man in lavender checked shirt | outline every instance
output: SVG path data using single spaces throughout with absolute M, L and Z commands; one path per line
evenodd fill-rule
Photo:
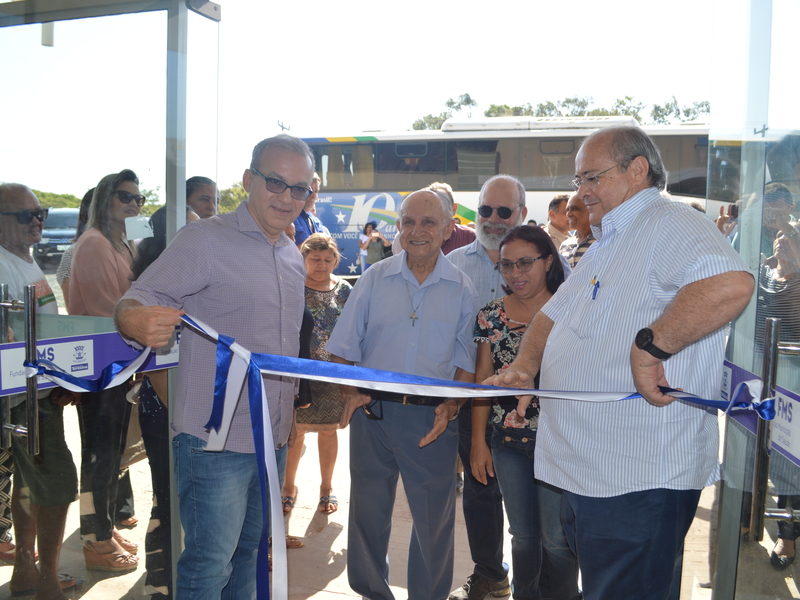
M 234 212 L 195 222 L 182 229 L 157 261 L 137 280 L 116 308 L 117 329 L 124 337 L 151 347 L 165 346 L 185 311 L 254 352 L 297 357 L 304 302 L 305 271 L 302 257 L 284 231 L 299 214 L 309 193 L 314 169 L 314 158 L 305 142 L 285 134 L 261 141 L 254 149 L 250 168 L 244 171 L 243 185 L 249 196 Z M 182 333 L 173 424 L 175 464 L 181 521 L 185 534 L 185 548 L 178 561 L 176 600 L 251 599 L 256 597 L 256 556 L 262 528 L 261 493 L 246 388 L 242 392 L 223 452 L 204 452 L 209 433 L 204 426 L 212 411 L 215 371 L 215 345 L 187 328 Z M 263 375 L 280 473 L 294 425 L 293 402 L 297 384 L 294 379 Z

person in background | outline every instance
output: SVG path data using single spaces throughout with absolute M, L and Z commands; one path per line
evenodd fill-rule
M 358 247 L 366 254 L 362 254 L 362 261 L 365 261 L 364 270 L 384 259 L 384 247 L 390 247 L 391 243 L 385 238 L 381 232 L 377 230 L 377 222 L 368 222 L 364 228 L 364 232 L 361 236 L 361 240 Z
M 558 194 L 550 202 L 548 208 L 548 221 L 543 227 L 546 233 L 551 236 L 557 248 L 569 237 L 569 227 L 566 212 L 566 206 L 569 198 L 569 194 Z
M 311 187 L 312 193 L 306 200 L 303 210 L 294 222 L 295 232 L 295 242 L 298 247 L 311 235 L 315 233 L 328 233 L 327 229 L 323 226 L 320 220 L 316 216 L 315 206 L 321 181 L 319 175 L 315 172 L 313 176 Z
M 534 226 L 538 226 L 537 220 L 529 219 L 526 224 L 529 225 Z
M 569 262 L 570 267 L 574 269 L 580 259 L 595 240 L 589 220 L 589 214 L 582 200 L 574 193 L 567 203 L 566 213 L 569 227 L 574 234 L 562 243 L 559 252 Z
M 282 496 L 285 513 L 292 509 L 296 495 L 295 477 L 303 449 L 303 444 L 306 432 L 317 432 L 321 480 L 318 510 L 326 515 L 338 510 L 338 499 L 332 493 L 332 478 L 338 451 L 337 431 L 342 413 L 342 404 L 337 384 L 315 381 L 311 381 L 312 404 L 296 412 L 297 436 L 294 446 L 289 450 Z M 326 349 L 326 343 L 352 290 L 352 286 L 346 280 L 332 274 L 341 260 L 335 240 L 328 235 L 316 233 L 307 238 L 300 248 L 306 267 L 305 302 L 315 320 L 311 342 L 311 359 L 329 362 L 330 356 Z
M 81 535 L 84 542 L 83 553 L 88 570 L 122 572 L 136 569 L 138 564 L 138 546 L 121 535 L 116 526 L 136 526 L 129 472 L 120 478 L 121 460 L 125 447 L 132 406 L 126 399 L 128 386 L 121 385 L 103 391 L 83 394 L 78 410 L 82 441 L 81 476 Z M 118 173 L 107 175 L 98 183 L 90 206 L 87 227 L 75 246 L 69 284 L 69 314 L 111 318 L 116 303 L 130 287 L 131 267 L 136 251 L 135 245 L 126 238 L 126 218 L 138 216 L 146 198 L 139 193 L 138 178 L 133 171 L 126 169 Z
M 69 279 L 74 249 L 74 245 L 82 234 L 88 220 L 88 213 L 92 198 L 94 194 L 95 188 L 91 188 L 84 196 L 81 203 L 79 211 L 78 225 L 76 231 L 76 235 L 71 244 L 63 253 L 56 273 L 57 282 L 61 288 L 64 299 L 65 305 L 69 306 Z
M 186 204 L 202 219 L 208 218 L 214 216 L 218 211 L 218 207 L 219 193 L 215 182 L 209 178 L 201 176 L 194 176 L 187 180 L 186 185 Z
M 515 396 L 493 398 L 475 398 L 472 402 L 473 434 L 471 456 L 471 470 L 475 478 L 484 485 L 496 475 L 502 494 L 510 526 L 513 570 L 512 593 L 514 600 L 542 599 L 539 583 L 542 554 L 541 528 L 556 526 L 560 528 L 560 511 L 554 510 L 542 515 L 538 500 L 538 487 L 534 477 L 533 461 L 538 422 L 538 403 L 532 404 L 524 415 L 516 412 L 517 400 Z M 474 336 L 478 349 L 476 368 L 476 381 L 481 381 L 504 370 L 516 356 L 522 336 L 533 317 L 552 296 L 564 280 L 564 271 L 551 238 L 539 227 L 521 226 L 510 230 L 500 245 L 497 267 L 503 276 L 505 296 L 489 302 L 478 313 Z M 574 569 L 571 575 L 573 595 L 562 595 L 558 589 L 548 596 L 562 600 L 573 600 L 577 595 L 577 561 L 573 558 Z M 571 586 L 569 581 L 554 581 L 550 580 L 551 588 Z M 492 431 L 491 446 L 487 445 L 484 433 L 488 423 Z M 538 386 L 538 376 L 533 385 Z
M 62 591 L 76 587 L 81 581 L 70 575 L 59 575 L 58 566 L 69 505 L 77 496 L 77 475 L 75 466 L 64 436 L 63 407 L 77 400 L 78 395 L 59 388 L 39 392 L 40 454 L 32 458 L 28 453 L 26 437 L 12 436 L 14 483 L 11 501 L 14 528 L 18 546 L 14 554 L 14 567 L 9 586 L 12 596 L 34 595 L 41 599 L 67 600 Z M 58 315 L 56 299 L 43 273 L 31 256 L 31 247 L 40 241 L 47 211 L 28 187 L 18 184 L 1 184 L 0 189 L 0 281 L 8 285 L 10 299 L 23 300 L 25 286 L 34 285 L 38 313 Z M 26 424 L 25 394 L 16 394 L 9 398 L 13 423 Z M 13 339 L 22 339 L 24 326 L 20 313 L 14 312 L 10 315 Z M 38 543 L 41 561 L 37 569 L 35 547 Z

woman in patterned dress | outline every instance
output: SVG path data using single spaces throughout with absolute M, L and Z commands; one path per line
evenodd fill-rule
M 284 512 L 289 512 L 294 504 L 296 494 L 295 477 L 301 455 L 306 432 L 316 432 L 318 436 L 318 448 L 321 476 L 319 511 L 326 514 L 334 513 L 338 507 L 337 497 L 332 494 L 332 477 L 338 450 L 337 430 L 342 411 L 342 407 L 337 384 L 311 381 L 312 401 L 310 405 L 297 411 L 297 436 L 294 446 L 289 450 L 282 496 Z M 305 293 L 306 304 L 315 319 L 311 345 L 311 356 L 313 360 L 329 361 L 329 354 L 325 351 L 325 346 L 352 288 L 348 282 L 332 273 L 338 265 L 340 258 L 335 240 L 329 235 L 317 233 L 310 236 L 302 245 L 300 249 L 304 259 L 307 273 Z
M 471 459 L 472 472 L 479 481 L 486 484 L 487 476 L 496 476 L 502 492 L 512 535 L 513 600 L 541 599 L 539 581 L 542 547 L 533 459 L 539 409 L 535 401 L 522 416 L 516 411 L 517 399 L 513 396 L 472 400 L 473 433 Z M 476 381 L 481 381 L 504 370 L 516 357 L 521 339 L 533 317 L 553 295 L 564 279 L 563 267 L 551 238 L 540 228 L 525 225 L 511 229 L 500 244 L 500 260 L 495 267 L 504 275 L 506 296 L 491 301 L 478 313 L 474 337 L 478 345 Z M 483 434 L 489 421 L 492 427 L 491 450 L 487 445 Z

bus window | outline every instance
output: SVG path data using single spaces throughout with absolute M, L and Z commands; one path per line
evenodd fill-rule
M 350 189 L 373 189 L 375 181 L 373 148 L 371 144 L 357 144 L 353 145 L 327 145 L 313 146 L 317 171 L 322 179 L 321 190 Z
M 521 139 L 519 177 L 526 189 L 533 190 L 561 190 L 566 191 L 570 189 L 570 182 L 574 176 L 574 157 L 578 143 L 575 138 L 542 139 L 538 138 Z
M 499 172 L 500 154 L 497 150 L 498 144 L 497 140 L 479 140 L 481 141 L 454 142 L 457 164 L 457 186 L 458 190 L 479 190 L 484 182 Z
M 444 181 L 446 173 L 446 146 L 444 142 L 400 142 L 380 143 L 376 144 L 377 168 L 377 187 L 382 190 L 394 190 L 411 191 L 425 187 L 436 181 Z

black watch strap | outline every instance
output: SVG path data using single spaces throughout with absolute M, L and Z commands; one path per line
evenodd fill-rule
M 661 360 L 667 360 L 673 355 L 666 352 L 657 347 L 653 342 L 654 336 L 652 330 L 648 328 L 644 328 L 638 331 L 634 342 L 638 348 L 647 352 L 653 356 Z

